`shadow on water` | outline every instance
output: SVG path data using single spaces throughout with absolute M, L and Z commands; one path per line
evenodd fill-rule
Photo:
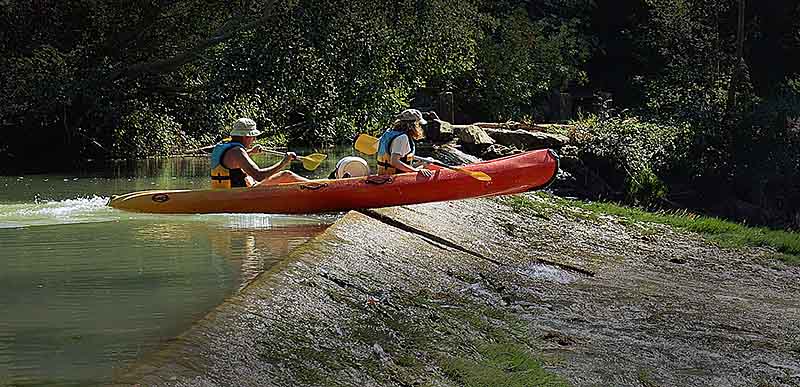
M 73 174 L 0 177 L 0 371 L 0 385 L 82 385 L 108 383 L 115 372 L 174 337 L 263 272 L 284 259 L 290 251 L 324 230 L 338 215 L 310 216 L 291 216 L 260 214 L 158 215 L 124 213 L 104 206 L 110 195 L 146 189 L 207 188 L 208 159 L 192 157 L 117 163 Z M 347 150 L 330 155 L 327 163 L 312 173 L 295 170 L 309 177 L 328 175 L 338 157 L 351 154 Z M 279 159 L 260 157 L 258 161 L 262 166 Z

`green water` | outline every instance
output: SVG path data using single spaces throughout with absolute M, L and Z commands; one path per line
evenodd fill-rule
M 208 188 L 208 159 L 199 157 L 165 159 L 97 165 L 92 171 L 54 175 L 0 176 L 0 385 L 91 385 L 108 383 L 138 358 L 158 349 L 164 342 L 175 337 L 266 269 L 283 260 L 291 250 L 324 230 L 337 216 L 289 216 L 262 214 L 156 215 L 125 213 L 105 206 L 110 195 L 145 189 Z M 329 161 L 314 172 L 292 169 L 309 177 L 327 176 L 338 157 L 349 155 L 348 149 L 331 153 Z M 262 166 L 278 159 L 264 156 L 255 160 Z

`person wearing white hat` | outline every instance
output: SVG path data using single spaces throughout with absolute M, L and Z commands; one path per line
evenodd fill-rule
M 233 125 L 230 141 L 223 141 L 215 146 L 211 155 L 211 178 L 212 188 L 227 188 L 248 187 L 256 185 L 262 182 L 275 183 L 302 181 L 308 180 L 290 171 L 281 171 L 297 157 L 295 153 L 291 152 L 286 153 L 283 160 L 267 168 L 260 168 L 249 155 L 262 152 L 263 148 L 259 144 L 251 148 L 257 136 L 261 134 L 253 120 L 248 118 L 240 118 Z
M 423 118 L 421 112 L 416 109 L 406 109 L 397 116 L 392 128 L 383 133 L 379 142 L 377 157 L 377 162 L 378 174 L 394 174 L 406 172 L 417 172 L 427 177 L 433 175 L 432 171 L 424 167 L 416 168 L 412 165 L 415 152 L 415 140 L 422 139 L 423 133 L 421 126 L 427 123 Z

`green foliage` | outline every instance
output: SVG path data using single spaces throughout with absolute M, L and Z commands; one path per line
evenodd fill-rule
M 650 15 L 649 23 L 640 27 L 641 37 L 638 41 L 643 51 L 652 54 L 644 59 L 647 71 L 638 78 L 646 91 L 645 106 L 653 113 L 683 118 L 689 120 L 718 121 L 724 112 L 730 75 L 735 64 L 733 43 L 728 32 L 720 30 L 720 19 L 726 17 L 733 3 L 723 0 L 688 0 L 676 2 L 666 2 L 654 0 L 646 0 Z
M 785 124 L 767 116 L 779 114 L 776 99 L 785 101 L 786 94 L 775 97 L 757 95 L 746 63 L 742 76 L 734 81 L 731 77 L 740 61 L 735 57 L 736 28 L 734 22 L 739 14 L 734 2 L 719 0 L 689 0 L 674 2 L 646 0 L 651 18 L 648 24 L 639 27 L 642 37 L 638 40 L 643 52 L 651 54 L 644 59 L 647 72 L 637 77 L 637 84 L 644 89 L 645 97 L 642 106 L 642 114 L 660 119 L 685 123 L 692 127 L 683 164 L 692 171 L 691 176 L 712 178 L 717 181 L 730 181 L 754 162 L 753 158 L 783 147 L 783 142 L 772 129 Z M 731 90 L 736 94 L 736 105 L 728 101 Z M 773 99 L 765 102 L 764 97 Z
M 577 67 L 564 65 L 559 47 L 576 40 L 571 30 L 555 34 L 556 38 L 545 38 L 544 27 L 533 25 L 519 5 L 511 7 L 517 11 L 508 14 L 481 11 L 482 2 L 470 1 L 454 3 L 442 0 L 421 3 L 384 1 L 300 1 L 295 6 L 282 8 L 281 16 L 271 23 L 231 41 L 215 52 L 214 66 L 209 69 L 213 94 L 225 99 L 245 93 L 280 97 L 280 104 L 258 105 L 280 128 L 304 121 L 289 133 L 290 141 L 298 143 L 325 144 L 350 141 L 353 134 L 360 132 L 380 132 L 389 124 L 397 111 L 407 106 L 414 91 L 421 86 L 445 88 L 469 96 L 495 96 L 478 100 L 490 116 L 519 117 L 520 111 L 529 111 L 550 84 L 560 84 L 568 71 L 578 72 Z M 518 37 L 515 28 L 528 35 Z
M 532 19 L 525 9 L 514 7 L 507 2 L 494 3 L 493 17 L 481 17 L 481 23 L 485 32 L 479 42 L 477 58 L 477 76 L 464 82 L 471 85 L 465 99 L 483 109 L 483 114 L 493 119 L 503 121 L 511 119 L 519 120 L 529 116 L 541 117 L 540 104 L 533 101 L 543 101 L 551 90 L 561 88 L 570 80 L 585 81 L 585 75 L 579 67 L 588 59 L 591 46 L 589 38 L 583 35 L 581 27 L 586 21 L 584 15 L 558 15 L 559 9 L 554 7 L 546 18 Z M 585 11 L 592 8 L 587 3 L 583 6 Z
M 542 3 L 534 14 L 525 2 L 462 1 L 320 1 L 264 2 L 186 1 L 119 4 L 106 1 L 34 2 L 30 0 L 3 4 L 0 8 L 0 21 L 12 28 L 0 38 L 0 111 L 3 125 L 46 132 L 48 141 L 76 157 L 136 156 L 171 152 L 187 138 L 209 142 L 221 137 L 235 117 L 250 116 L 272 135 L 286 135 L 289 143 L 319 145 L 351 141 L 353 133 L 383 131 L 398 111 L 407 106 L 418 87 L 450 89 L 488 118 L 515 118 L 534 113 L 549 89 L 581 74 L 580 66 L 588 57 L 589 45 L 581 31 L 586 22 L 590 3 L 561 0 Z M 36 143 L 23 135 L 12 135 L 5 140 L 17 155 Z M 293 128 L 285 133 L 278 133 L 284 126 Z
M 687 157 L 685 139 L 690 132 L 688 126 L 661 124 L 644 121 L 640 118 L 617 115 L 592 115 L 576 122 L 576 129 L 573 135 L 582 158 L 610 168 L 604 175 L 624 177 L 620 185 L 625 187 L 627 198 L 630 202 L 643 205 L 655 204 L 667 195 L 667 188 L 660 177 L 671 173 L 679 162 Z
M 748 114 L 737 132 L 735 152 L 739 174 L 756 176 L 763 180 L 780 180 L 788 182 L 800 180 L 800 75 L 786 81 L 782 88 L 759 104 Z
M 8 27 L 0 37 L 0 125 L 4 126 L 2 142 L 10 145 L 8 151 L 0 154 L 2 161 L 13 164 L 29 164 L 57 160 L 62 166 L 81 157 L 106 157 L 151 154 L 173 150 L 175 126 L 180 124 L 189 136 L 203 139 L 208 129 L 194 118 L 203 108 L 206 76 L 196 64 L 202 62 L 203 51 L 251 27 L 247 21 L 269 13 L 269 6 L 259 2 L 233 3 L 222 1 L 135 2 L 124 4 L 105 1 L 79 1 L 71 2 L 22 0 L 0 4 L 0 23 Z M 121 133 L 136 137 L 125 140 Z
M 185 134 L 181 129 L 181 125 L 170 115 L 160 112 L 152 105 L 134 102 L 137 106 L 129 108 L 131 113 L 123 117 L 114 132 L 115 139 L 114 144 L 117 148 L 113 149 L 115 154 L 131 157 L 140 157 L 158 153 L 163 151 L 179 153 L 191 146 L 190 141 L 186 139 Z

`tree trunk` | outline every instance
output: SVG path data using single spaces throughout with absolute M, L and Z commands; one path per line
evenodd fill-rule
M 732 73 L 728 92 L 727 107 L 727 112 L 731 113 L 736 105 L 736 88 L 739 81 L 744 63 L 743 53 L 744 35 L 745 0 L 739 0 L 738 22 L 737 31 L 737 43 L 735 61 Z

